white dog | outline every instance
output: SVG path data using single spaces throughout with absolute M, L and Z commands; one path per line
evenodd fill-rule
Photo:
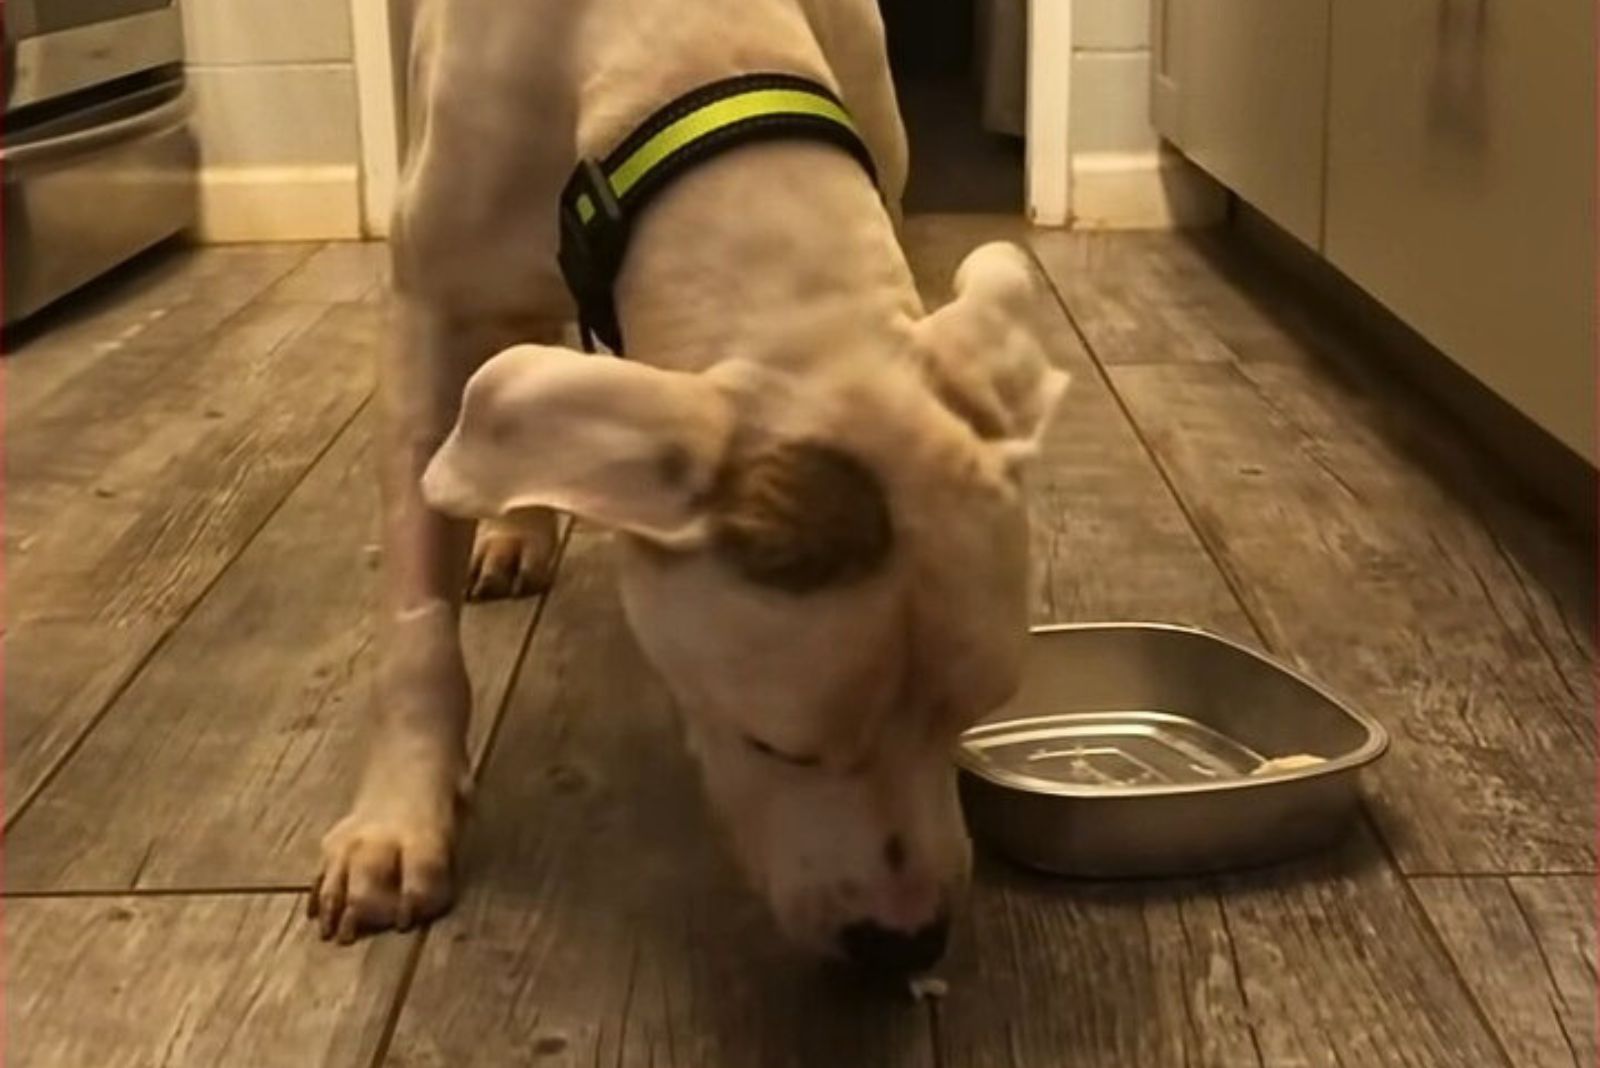
M 742 864 L 794 941 L 904 972 L 934 963 L 970 856 L 948 755 L 959 732 L 1014 691 L 1025 630 L 1028 537 L 1019 475 L 1066 383 L 1042 349 L 1041 293 L 1024 253 L 1010 245 L 983 246 L 959 267 L 952 304 L 925 314 L 895 234 L 907 155 L 874 0 L 419 0 L 412 47 L 410 152 L 392 241 L 399 334 L 382 376 L 386 607 L 371 756 L 350 814 L 328 833 L 311 906 L 328 938 L 423 921 L 448 907 L 469 698 L 456 625 L 464 575 L 484 594 L 541 584 L 554 546 L 554 508 L 619 532 L 625 612 L 643 649 L 681 705 L 713 805 L 729 829 Z M 642 214 L 616 288 L 628 359 L 584 355 L 555 345 L 574 312 L 555 262 L 558 196 L 578 158 L 603 155 L 660 105 L 706 82 L 767 70 L 806 76 L 837 91 L 875 158 L 879 187 L 846 151 L 802 139 L 746 145 L 695 167 Z M 483 519 L 473 551 L 470 526 L 440 514 Z

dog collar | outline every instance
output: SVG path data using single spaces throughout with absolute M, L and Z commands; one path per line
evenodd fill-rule
M 851 153 L 877 182 L 872 158 L 851 117 L 833 91 L 809 79 L 786 74 L 762 73 L 735 77 L 707 84 L 679 97 L 655 112 L 602 160 L 582 159 L 562 192 L 559 205 L 560 239 L 557 262 L 576 302 L 585 348 L 593 352 L 596 337 L 616 354 L 623 351 L 613 292 L 636 218 L 656 195 L 697 164 L 738 146 L 760 141 L 799 139 L 831 143 Z

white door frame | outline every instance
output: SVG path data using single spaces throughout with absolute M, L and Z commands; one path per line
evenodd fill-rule
M 1070 106 L 1073 46 L 1072 23 L 1072 0 L 1028 0 L 1026 160 L 1026 197 L 1029 219 L 1037 226 L 1066 226 L 1070 220 L 1071 190 L 1070 143 Z
M 361 147 L 362 209 L 363 234 L 370 238 L 386 238 L 400 173 L 400 97 L 402 89 L 401 75 L 405 43 L 403 38 L 410 0 L 350 0 Z
M 1038 226 L 1064 226 L 1069 222 L 1071 201 L 1070 108 L 1072 62 L 1072 0 L 1028 0 L 1026 156 L 1026 199 L 1029 218 Z M 350 0 L 362 146 L 362 211 L 364 232 L 370 237 L 386 237 L 398 182 L 401 138 L 401 66 L 408 48 L 404 39 L 410 0 Z

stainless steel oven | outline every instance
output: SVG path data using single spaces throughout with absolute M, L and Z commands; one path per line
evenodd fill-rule
M 0 159 L 4 197 L 4 321 L 14 322 L 194 221 L 196 150 L 188 125 L 190 106 L 183 73 L 183 40 L 179 13 L 173 0 L 4 0 L 5 127 Z

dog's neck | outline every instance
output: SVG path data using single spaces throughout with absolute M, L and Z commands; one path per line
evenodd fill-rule
M 694 168 L 654 201 L 638 222 L 615 293 L 629 357 L 672 369 L 699 371 L 729 359 L 752 359 L 770 367 L 806 372 L 829 360 L 864 360 L 902 342 L 923 310 L 888 212 L 863 168 L 846 154 L 832 146 L 796 141 L 747 146 Z

